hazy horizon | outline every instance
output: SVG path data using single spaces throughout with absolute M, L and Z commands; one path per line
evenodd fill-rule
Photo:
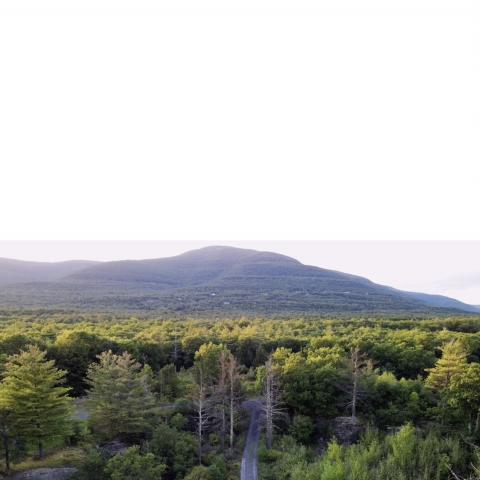
M 4 241 L 0 242 L 0 257 L 30 261 L 43 261 L 50 262 L 72 260 L 84 260 L 107 261 L 169 257 L 190 250 L 212 245 L 222 245 L 271 251 L 291 256 L 306 264 L 363 276 L 375 282 L 404 290 L 446 295 L 471 304 L 480 305 L 480 241 L 227 241 L 202 240 L 197 241 Z

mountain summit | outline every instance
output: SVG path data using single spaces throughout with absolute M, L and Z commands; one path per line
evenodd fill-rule
M 48 264 L 48 268 L 31 265 L 33 273 L 29 275 L 25 262 L 8 260 L 8 273 L 5 260 L 0 264 L 0 305 L 11 307 L 34 307 L 142 311 L 189 314 L 202 313 L 233 314 L 288 314 L 389 313 L 393 314 L 458 313 L 480 313 L 478 308 L 447 297 L 401 291 L 374 283 L 362 277 L 302 264 L 296 259 L 276 253 L 220 246 L 213 246 L 162 259 L 134 260 L 94 263 L 63 264 Z M 22 274 L 15 273 L 15 265 Z M 58 273 L 65 269 L 64 276 Z

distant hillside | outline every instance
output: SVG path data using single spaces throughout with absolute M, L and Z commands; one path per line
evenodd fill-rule
M 436 307 L 446 308 L 453 309 L 457 309 L 473 313 L 480 313 L 480 309 L 479 306 L 469 305 L 452 298 L 440 295 L 427 294 L 423 293 L 413 292 L 403 292 L 410 296 L 427 304 Z
M 20 284 L 18 278 L 0 287 L 0 305 L 6 306 L 78 308 L 82 309 L 148 311 L 183 314 L 209 313 L 228 314 L 248 313 L 266 315 L 270 314 L 405 313 L 417 314 L 438 313 L 480 312 L 477 308 L 446 297 L 406 292 L 379 285 L 361 277 L 302 264 L 293 258 L 274 253 L 228 247 L 208 247 L 173 257 L 160 259 L 108 262 L 85 265 L 54 277 L 30 280 Z M 0 278 L 6 278 L 5 272 L 0 271 Z
M 76 260 L 61 262 L 35 262 L 16 260 L 4 258 L 0 258 L 0 285 L 16 283 L 35 282 L 47 282 L 56 281 L 83 269 L 96 264 L 97 262 L 81 260 Z

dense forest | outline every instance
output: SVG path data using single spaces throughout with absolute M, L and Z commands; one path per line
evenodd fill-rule
M 4 475 L 42 466 L 74 467 L 72 479 L 107 480 L 139 479 L 190 480 L 224 480 L 240 478 L 242 452 L 248 449 L 250 419 L 257 415 L 261 438 L 250 454 L 254 460 L 258 454 L 258 475 L 261 480 L 343 480 L 480 479 L 480 317 L 400 318 L 265 318 L 199 319 L 132 318 L 120 315 L 40 311 L 0 311 L 0 368 L 3 374 L 0 389 L 0 427 Z

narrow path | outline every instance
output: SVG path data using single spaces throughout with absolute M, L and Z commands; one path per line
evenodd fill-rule
M 258 446 L 260 434 L 261 420 L 261 402 L 256 400 L 248 400 L 242 403 L 243 408 L 250 411 L 251 416 L 250 423 L 242 459 L 241 470 L 241 480 L 258 480 L 258 469 L 257 465 L 258 461 Z

